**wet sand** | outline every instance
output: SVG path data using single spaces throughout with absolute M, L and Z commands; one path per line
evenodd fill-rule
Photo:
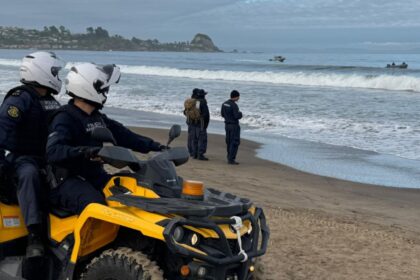
M 243 140 L 240 147 L 237 159 L 241 165 L 235 166 L 226 164 L 226 148 L 223 135 L 209 135 L 208 162 L 191 159 L 183 166 L 178 167 L 179 174 L 185 178 L 203 181 L 206 186 L 234 193 L 251 199 L 258 205 L 264 208 L 271 231 L 271 235 L 268 252 L 262 259 L 264 272 L 259 279 L 420 279 L 420 190 L 383 187 L 350 182 L 306 173 L 278 164 L 257 158 L 256 153 L 259 143 Z M 165 143 L 167 138 L 167 131 L 158 129 L 136 128 L 137 132 Z M 173 142 L 172 146 L 186 145 L 186 135 L 184 134 Z

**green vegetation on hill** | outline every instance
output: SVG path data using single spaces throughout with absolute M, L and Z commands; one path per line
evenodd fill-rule
M 191 42 L 182 42 L 162 43 L 155 39 L 151 40 L 143 40 L 135 37 L 127 39 L 119 35 L 110 35 L 108 31 L 100 27 L 95 28 L 91 27 L 87 27 L 85 34 L 73 34 L 63 26 L 52 26 L 46 27 L 42 30 L 30 29 L 26 29 L 15 27 L 0 27 L 0 48 L 26 49 L 30 48 L 43 49 L 60 49 L 83 50 L 110 51 L 108 50 L 123 51 L 168 51 L 191 52 L 220 52 L 221 50 L 214 45 L 210 37 L 204 34 L 196 34 Z

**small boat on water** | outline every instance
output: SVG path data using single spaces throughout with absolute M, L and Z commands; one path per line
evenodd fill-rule
M 392 64 L 388 64 L 387 63 L 386 68 L 395 68 L 406 69 L 408 66 L 409 65 L 404 62 L 401 64 L 396 64 L 393 62 Z
M 275 56 L 272 58 L 268 60 L 271 61 L 276 61 L 281 62 L 285 61 L 286 58 L 282 56 Z

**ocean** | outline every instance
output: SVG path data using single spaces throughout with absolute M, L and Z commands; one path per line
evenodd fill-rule
M 242 93 L 238 104 L 245 117 L 241 120 L 243 137 L 265 144 L 258 152 L 258 156 L 308 172 L 353 181 L 395 187 L 420 188 L 420 61 L 416 54 L 310 53 L 192 53 L 55 51 L 67 64 L 63 77 L 72 65 L 81 62 L 95 62 L 101 64 L 115 63 L 121 67 L 122 77 L 119 84 L 111 88 L 107 103 L 106 112 L 127 124 L 154 127 L 168 127 L 173 123 L 186 124 L 182 114 L 184 100 L 190 96 L 193 88 L 204 88 L 208 93 L 207 98 L 211 113 L 210 132 L 224 134 L 224 128 L 220 114 L 221 104 L 228 99 L 231 90 L 236 89 Z M 26 50 L 0 50 L 0 95 L 4 95 L 8 89 L 18 84 L 18 70 L 21 58 L 30 51 Z M 408 63 L 408 69 L 386 69 L 385 65 L 394 62 L 398 64 L 404 62 Z M 282 63 L 268 61 L 275 55 L 286 56 L 286 61 Z M 62 90 L 59 97 L 64 104 L 67 98 Z

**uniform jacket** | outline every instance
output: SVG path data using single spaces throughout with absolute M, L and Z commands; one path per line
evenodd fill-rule
M 242 117 L 242 113 L 239 110 L 239 108 L 235 101 L 234 101 L 230 99 L 228 100 L 222 104 L 221 110 L 221 114 L 222 116 L 225 120 L 225 124 L 239 124 L 239 119 L 243 118 Z
M 91 131 L 96 127 L 106 127 L 111 131 L 116 141 L 118 146 L 129 148 L 142 153 L 146 153 L 150 151 L 158 151 L 160 144 L 147 137 L 141 136 L 132 132 L 120 123 L 109 118 L 97 110 L 90 115 L 86 113 L 73 104 L 72 99 L 68 105 L 63 106 L 53 117 L 50 124 L 50 133 L 48 137 L 47 148 L 47 156 L 48 162 L 55 166 L 67 169 L 70 175 L 78 175 L 88 179 L 94 179 L 95 174 L 99 174 L 104 172 L 103 165 L 99 162 L 92 161 L 84 157 L 81 147 L 91 146 L 92 147 L 102 147 L 102 143 L 98 142 L 91 138 Z
M 53 96 L 49 95 L 41 97 L 32 87 L 24 85 L 11 89 L 6 95 L 0 108 L 0 149 L 9 150 L 12 154 L 17 156 L 24 155 L 44 157 L 48 133 L 48 119 L 52 114 L 60 105 Z

